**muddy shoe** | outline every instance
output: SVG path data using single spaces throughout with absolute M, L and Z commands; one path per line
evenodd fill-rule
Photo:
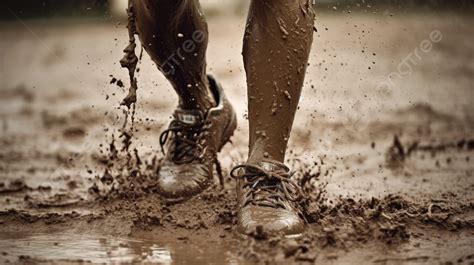
M 296 237 L 302 235 L 305 229 L 305 222 L 298 206 L 298 201 L 302 199 L 302 195 L 301 190 L 297 184 L 290 179 L 292 174 L 286 166 L 276 161 L 261 162 L 257 165 L 245 164 L 236 167 L 231 171 L 231 176 L 237 180 L 238 212 L 238 216 L 237 231 L 245 235 L 250 235 L 257 236 L 282 234 L 289 237 Z
M 230 139 L 236 127 L 236 117 L 233 109 L 229 102 L 226 98 L 221 87 L 213 77 L 209 76 L 210 89 L 217 102 L 217 106 L 208 110 L 205 114 L 197 110 L 187 110 L 177 109 L 174 114 L 174 118 L 170 124 L 168 129 L 162 132 L 160 139 L 160 143 L 162 150 L 165 155 L 158 172 L 158 192 L 169 201 L 177 202 L 198 194 L 207 188 L 213 181 L 213 170 L 214 164 L 222 182 L 222 176 L 217 158 L 217 154 Z

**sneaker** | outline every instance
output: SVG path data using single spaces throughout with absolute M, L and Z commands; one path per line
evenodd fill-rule
M 231 171 L 231 176 L 237 180 L 238 219 L 237 226 L 237 231 L 245 235 L 262 236 L 262 234 L 269 235 L 275 235 L 280 234 L 290 237 L 298 237 L 305 231 L 306 223 L 299 207 L 299 202 L 302 198 L 302 192 L 300 188 L 291 178 L 292 174 L 289 169 L 283 164 L 276 161 L 265 161 L 256 165 L 248 164 L 239 165 Z
M 213 182 L 214 164 L 222 185 L 222 175 L 220 171 L 220 165 L 218 161 L 217 154 L 230 139 L 237 125 L 235 113 L 231 105 L 225 96 L 221 86 L 212 76 L 208 76 L 211 91 L 216 100 L 217 106 L 210 109 L 205 113 L 198 110 L 187 110 L 179 109 L 175 110 L 172 120 L 168 128 L 160 136 L 160 143 L 164 156 L 158 172 L 158 192 L 169 201 L 180 201 L 191 197 L 200 193 L 210 186 Z

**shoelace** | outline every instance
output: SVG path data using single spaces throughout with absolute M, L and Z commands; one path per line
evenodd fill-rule
M 247 164 L 243 164 L 233 168 L 231 172 L 231 177 L 235 179 L 243 179 L 245 183 L 242 188 L 249 188 L 246 192 L 244 200 L 244 206 L 249 204 L 277 208 L 279 207 L 286 208 L 283 203 L 286 199 L 295 202 L 299 202 L 304 197 L 301 189 L 291 178 L 294 173 L 281 170 L 274 172 L 269 172 L 258 166 Z M 240 169 L 243 169 L 244 173 L 240 175 L 236 172 Z
M 172 161 L 177 164 L 184 164 L 193 162 L 194 160 L 202 158 L 206 151 L 205 144 L 205 139 L 203 136 L 207 135 L 209 126 L 206 122 L 196 125 L 190 125 L 178 120 L 173 120 L 170 124 L 169 128 L 162 132 L 160 136 L 160 143 L 163 154 L 165 154 L 165 146 L 169 139 L 174 140 L 174 145 L 169 152 L 170 152 Z

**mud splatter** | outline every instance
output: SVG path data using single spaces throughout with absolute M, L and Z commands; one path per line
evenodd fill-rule
M 62 246 L 53 231 L 70 233 L 63 240 L 77 243 L 82 235 L 92 235 L 96 243 L 110 236 L 151 241 L 150 247 L 167 247 L 171 241 L 177 247 L 161 249 L 175 262 L 197 258 L 190 251 L 197 245 L 199 255 L 209 257 L 218 249 L 220 260 L 212 263 L 220 264 L 242 258 L 264 262 L 333 264 L 366 263 L 403 263 L 452 264 L 473 262 L 472 252 L 474 211 L 472 205 L 472 109 L 463 96 L 469 91 L 468 82 L 450 82 L 459 78 L 473 80 L 468 71 L 458 71 L 451 75 L 456 63 L 470 63 L 463 51 L 469 42 L 461 41 L 474 36 L 468 20 L 450 15 L 443 17 L 429 14 L 418 30 L 429 31 L 434 24 L 446 35 L 444 45 L 431 51 L 448 63 L 437 65 L 436 78 L 419 78 L 420 71 L 415 72 L 416 78 L 406 80 L 409 87 L 415 87 L 418 97 L 427 97 L 436 91 L 432 102 L 435 113 L 426 108 L 404 108 L 390 104 L 413 100 L 412 93 L 393 94 L 393 101 L 388 101 L 386 95 L 371 93 L 363 81 L 359 87 L 349 81 L 361 78 L 359 67 L 361 46 L 352 44 L 353 38 L 341 38 L 343 20 L 331 16 L 321 17 L 324 40 L 315 46 L 319 58 L 308 70 L 308 88 L 313 85 L 319 89 L 305 90 L 300 112 L 293 128 L 290 149 L 300 152 L 286 161 L 308 193 L 304 213 L 309 223 L 308 234 L 301 238 L 292 240 L 260 235 L 240 241 L 235 233 L 235 182 L 228 177 L 228 170 L 246 158 L 247 131 L 244 126 L 237 132 L 233 147 L 223 150 L 224 189 L 213 188 L 197 197 L 179 204 L 167 204 L 156 193 L 156 172 L 161 158 L 155 140 L 173 106 L 167 98 L 154 97 L 148 104 L 143 104 L 143 114 L 153 116 L 154 128 L 148 132 L 138 116 L 130 132 L 132 105 L 128 111 L 127 133 L 133 132 L 127 154 L 121 133 L 123 105 L 114 116 L 112 129 L 104 119 L 104 112 L 112 113 L 113 101 L 105 101 L 99 89 L 73 91 L 78 89 L 63 81 L 55 67 L 48 70 L 14 45 L 6 45 L 6 58 L 12 71 L 21 72 L 26 61 L 32 73 L 42 72 L 57 81 L 31 91 L 39 91 L 32 102 L 13 93 L 16 87 L 11 78 L 3 80 L 12 92 L 2 94 L 2 145 L 0 149 L 1 193 L 0 223 L 3 237 L 0 242 L 3 258 L 12 262 L 74 263 L 76 259 L 66 254 L 68 249 L 59 255 L 65 261 L 49 256 L 44 260 L 34 258 Z M 388 70 L 394 57 L 405 57 L 409 49 L 391 50 L 392 47 L 414 47 L 418 39 L 397 38 L 411 32 L 409 25 L 419 21 L 421 13 L 386 24 L 373 16 L 362 16 L 351 21 L 377 33 L 367 40 L 366 54 L 377 46 L 377 64 Z M 56 29 L 61 35 L 44 34 L 46 42 L 59 41 L 65 45 L 85 48 L 72 50 L 59 66 L 77 63 L 86 52 L 102 58 L 101 63 L 113 61 L 111 54 L 88 48 L 91 41 L 102 47 L 109 47 L 115 31 L 113 25 L 89 26 L 87 38 L 72 38 L 67 29 L 50 24 L 47 30 Z M 335 122 L 339 116 L 332 108 L 340 103 L 346 110 L 354 95 L 366 95 L 370 98 L 362 106 L 388 114 L 378 119 L 364 116 L 369 124 L 363 131 L 348 131 Z M 230 63 L 210 52 L 210 60 L 235 70 L 229 75 L 223 75 L 223 83 L 246 82 L 239 70 L 241 59 L 229 46 L 222 46 L 224 54 L 234 54 Z M 398 138 L 405 157 L 400 173 L 387 170 L 384 153 L 394 142 L 394 133 Z M 96 249 L 101 256 L 109 258 L 114 255 L 114 249 L 136 251 L 136 262 L 148 262 L 142 253 L 152 253 L 156 248 L 140 248 L 140 243 L 127 243 L 130 247 L 114 245 Z M 227 33 L 214 35 L 218 43 L 225 43 L 229 35 L 238 40 L 242 31 L 230 30 L 238 22 L 229 17 L 230 23 L 210 20 L 210 26 Z M 233 104 L 244 106 L 246 101 L 239 86 L 227 86 Z M 84 127 L 85 137 L 71 139 L 63 134 L 66 129 Z M 387 31 L 387 25 L 396 37 L 380 46 L 376 37 Z M 456 116 L 457 111 L 448 102 L 460 102 L 466 107 L 466 116 Z M 47 244 L 19 236 L 43 232 Z M 91 244 L 77 253 L 87 262 L 91 259 Z M 28 38 L 25 34 L 9 34 L 5 42 Z M 26 84 L 38 84 L 36 80 L 25 71 L 22 81 Z M 35 42 L 33 37 L 21 47 L 35 48 L 41 54 L 45 47 L 33 47 Z M 282 84 L 278 103 L 289 103 L 283 92 L 286 88 Z M 77 102 L 94 102 L 94 109 L 78 107 Z M 103 83 L 103 79 L 89 76 L 87 85 Z M 16 180 L 25 180 L 17 188 L 11 189 L 9 183 Z M 437 83 L 453 83 L 449 90 L 436 87 Z M 437 115 L 438 107 L 443 107 L 449 116 L 444 117 Z M 113 66 L 98 63 L 99 67 L 110 73 Z M 338 58 L 320 58 L 324 54 L 336 52 Z M 431 69 L 430 60 L 423 60 L 423 69 Z M 335 66 L 334 60 L 344 62 L 344 70 Z M 441 160 L 442 168 L 434 167 L 434 160 Z M 297 159 L 306 161 L 304 167 L 298 167 Z M 331 24 L 332 31 L 324 31 L 325 24 Z M 164 80 L 153 82 L 158 86 L 165 85 Z M 37 253 L 30 251 L 35 245 L 40 246 Z M 115 137 L 104 140 L 104 132 Z M 143 65 L 144 72 L 156 70 Z M 332 65 L 325 75 L 324 66 Z M 87 145 L 77 145 L 81 138 Z M 292 101 L 296 100 L 296 93 L 291 93 Z M 152 86 L 147 92 L 157 93 Z M 337 75 L 343 70 L 345 74 L 343 78 Z M 307 117 L 308 109 L 316 109 Z M 449 155 L 451 164 L 444 163 Z M 399 39 L 407 42 L 400 46 Z M 400 107 L 401 113 L 392 112 Z M 23 253 L 14 252 L 22 248 Z
M 417 154 L 426 152 L 433 156 L 437 153 L 450 151 L 467 152 L 474 150 L 474 139 L 463 139 L 447 142 L 429 143 L 425 143 L 421 140 L 412 140 L 411 142 L 403 144 L 398 135 L 395 134 L 392 145 L 388 149 L 385 155 L 386 164 L 390 168 L 398 168 L 402 166 L 407 159 Z M 448 156 L 448 162 L 450 159 Z
M 19 179 L 6 183 L 0 183 L 0 194 L 4 194 L 13 193 L 24 191 L 30 189 L 23 180 Z
M 129 74 L 130 84 L 128 95 L 124 98 L 121 104 L 126 106 L 130 108 L 132 104 L 136 103 L 137 99 L 137 94 L 136 92 L 138 88 L 137 81 L 135 74 L 137 68 L 138 58 L 135 52 L 136 46 L 135 40 L 136 42 L 135 36 L 137 33 L 135 22 L 135 18 L 133 10 L 133 0 L 129 0 L 127 10 L 128 22 L 127 26 L 129 38 L 129 43 L 124 50 L 125 55 L 120 61 L 121 66 L 128 69 Z
M 320 209 L 318 222 L 311 225 L 309 231 L 300 239 L 288 239 L 280 237 L 262 238 L 258 237 L 248 238 L 240 251 L 240 255 L 255 262 L 268 264 L 294 262 L 314 262 L 322 252 L 328 252 L 332 249 L 349 249 L 372 242 L 379 242 L 388 247 L 405 243 L 413 236 L 419 236 L 416 227 L 427 226 L 448 231 L 459 230 L 468 230 L 474 228 L 474 220 L 462 221 L 457 217 L 468 211 L 471 215 L 474 210 L 473 205 L 465 204 L 458 207 L 437 207 L 435 215 L 431 211 L 433 204 L 428 202 L 419 203 L 394 195 L 389 195 L 381 199 L 361 200 L 357 202 L 350 198 L 342 198 L 332 206 L 328 205 Z M 450 201 L 456 198 L 448 196 Z

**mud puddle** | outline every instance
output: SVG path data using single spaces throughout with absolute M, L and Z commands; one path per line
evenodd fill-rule
M 128 237 L 124 238 L 105 236 L 94 234 L 77 234 L 69 232 L 49 233 L 14 233 L 0 232 L 0 248 L 2 252 L 0 263 L 18 262 L 49 263 L 82 263 L 86 262 L 97 263 L 114 263 L 118 264 L 140 262 L 159 264 L 193 264 L 197 263 L 204 264 L 237 264 L 237 257 L 232 254 L 232 241 L 209 242 L 204 240 L 197 244 L 188 244 L 181 241 L 170 241 L 166 242 L 162 240 L 143 237 L 138 238 Z
M 145 237 L 141 236 L 139 238 L 100 236 L 96 234 L 77 234 L 69 232 L 49 233 L 16 233 L 0 232 L 0 247 L 1 251 L 0 263 L 32 263 L 65 264 L 100 263 L 127 264 L 139 262 L 153 264 L 251 264 L 237 254 L 242 240 L 227 240 L 209 241 L 204 238 L 199 242 L 188 243 L 184 240 L 173 240 L 167 242 L 158 238 Z M 388 246 L 372 243 L 368 244 L 366 248 L 357 248 L 350 251 L 337 248 L 328 248 L 323 251 L 316 252 L 311 263 L 338 264 L 362 264 L 368 262 L 375 264 L 443 264 L 472 264 L 474 260 L 474 252 L 472 248 L 474 242 L 472 233 L 455 235 L 433 231 L 435 233 L 428 235 L 418 234 L 409 244 Z M 287 246 L 280 254 L 267 259 L 258 260 L 261 262 L 274 262 L 281 265 L 288 261 L 283 256 L 290 251 Z M 303 259 L 299 262 L 308 262 Z

